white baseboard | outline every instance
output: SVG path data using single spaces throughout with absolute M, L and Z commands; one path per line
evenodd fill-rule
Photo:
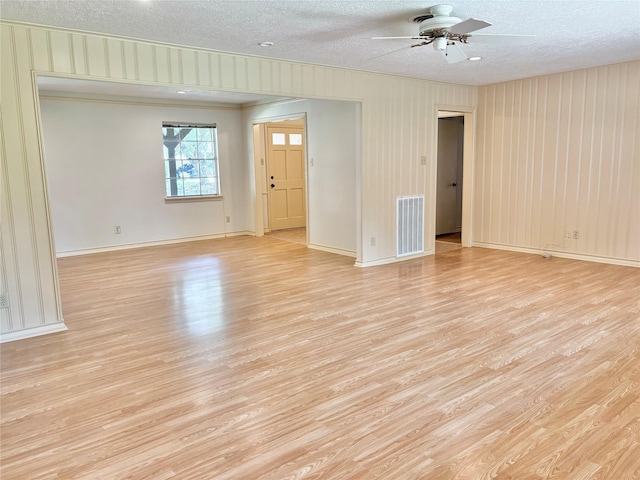
M 377 260 L 365 262 L 359 262 L 357 260 L 354 266 L 363 268 L 401 262 L 418 258 L 421 258 L 433 254 L 433 250 L 428 250 L 422 253 L 414 255 L 409 255 L 401 257 L 389 257 Z
M 634 260 L 583 254 L 577 254 L 551 248 L 539 249 L 500 244 L 495 244 L 484 242 L 473 242 L 473 246 L 477 247 L 511 251 L 523 253 L 542 255 L 543 252 L 547 252 L 557 257 L 585 261 L 633 267 L 640 268 L 640 261 Z
M 173 239 L 157 241 L 125 244 L 97 248 L 62 251 L 56 253 L 57 258 L 108 252 L 136 248 L 140 248 L 173 244 L 186 242 L 206 240 L 245 235 L 253 235 L 253 232 L 243 231 L 237 232 L 230 232 L 222 234 L 217 234 L 201 236 L 184 237 Z
M 222 236 L 226 237 L 245 236 L 256 236 L 254 231 L 238 231 L 236 232 L 228 232 Z
M 0 343 L 3 343 L 20 340 L 68 330 L 66 326 L 63 322 L 57 322 L 57 323 L 45 325 L 3 333 L 0 334 Z
M 349 250 L 331 247 L 315 244 L 307 244 L 308 248 L 312 249 L 336 254 L 356 258 L 356 252 Z

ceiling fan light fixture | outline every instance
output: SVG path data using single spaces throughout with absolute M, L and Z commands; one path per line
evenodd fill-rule
M 437 51 L 446 51 L 447 45 L 447 39 L 444 37 L 437 37 L 433 42 L 433 49 Z

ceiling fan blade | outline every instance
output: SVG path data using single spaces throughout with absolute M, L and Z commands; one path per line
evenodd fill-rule
M 467 42 L 475 44 L 477 43 L 490 44 L 529 44 L 534 42 L 537 36 L 533 35 L 520 35 L 498 34 L 472 34 L 467 38 Z
M 446 59 L 449 64 L 457 63 L 465 60 L 468 58 L 461 48 L 456 44 L 447 45 L 446 49 L 443 53 Z
M 415 36 L 397 36 L 395 37 L 370 37 L 370 39 L 375 40 L 379 40 L 398 39 L 406 39 L 421 40 L 426 38 L 427 37 Z
M 404 46 L 398 49 L 393 50 L 385 53 L 368 59 L 368 61 L 374 60 L 391 54 L 399 52 L 403 50 L 412 48 L 412 46 L 406 45 L 408 46 Z
M 423 46 L 429 45 L 433 43 L 436 39 L 434 38 L 432 39 L 426 39 L 421 43 L 411 45 L 411 48 Z
M 485 21 L 472 18 L 469 18 L 451 27 L 446 29 L 447 32 L 455 34 L 465 34 L 493 25 L 490 23 Z

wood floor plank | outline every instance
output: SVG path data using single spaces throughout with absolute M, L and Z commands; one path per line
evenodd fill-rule
M 0 476 L 3 480 L 42 479 L 491 479 L 640 479 L 640 269 L 474 248 L 452 250 L 430 257 L 365 269 L 353 268 L 353 259 L 314 250 L 275 238 L 236 237 L 66 258 L 58 260 L 66 332 L 5 344 L 1 348 Z

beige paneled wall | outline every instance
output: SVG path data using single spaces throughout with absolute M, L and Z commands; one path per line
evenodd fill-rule
M 57 290 L 55 265 L 39 134 L 37 98 L 32 72 L 77 78 L 197 87 L 287 96 L 362 101 L 362 165 L 356 176 L 361 205 L 356 226 L 363 241 L 357 247 L 358 262 L 363 265 L 395 260 L 395 196 L 423 193 L 428 200 L 426 229 L 427 247 L 433 246 L 432 212 L 435 207 L 430 201 L 435 169 L 436 105 L 475 107 L 477 89 L 350 70 L 221 53 L 57 29 L 1 22 L 2 40 L 1 78 L 2 114 L 1 123 L 3 167 L 2 174 L 2 279 L 9 293 L 11 308 L 1 313 L 2 333 L 57 325 L 62 321 Z M 420 155 L 428 155 L 428 166 L 419 166 Z M 376 246 L 371 246 L 370 237 L 376 237 Z M 244 162 L 252 162 L 248 151 Z
M 588 259 L 638 264 L 640 256 L 640 61 L 480 87 L 478 94 L 478 119 L 474 198 L 474 243 L 528 249 L 547 249 Z
M 435 195 L 431 196 L 435 188 L 435 176 L 437 160 L 437 106 L 474 106 L 476 101 L 476 88 L 414 80 L 406 80 L 395 85 L 391 76 L 376 81 L 372 79 L 366 82 L 363 91 L 367 101 L 363 102 L 363 221 L 363 235 L 362 246 L 365 262 L 395 257 L 395 197 L 402 195 L 425 194 L 427 202 L 425 210 L 425 249 L 433 248 L 435 232 Z M 420 158 L 424 154 L 427 158 L 427 165 L 420 165 Z M 376 247 L 371 247 L 371 237 L 375 237 Z
M 41 149 L 36 106 L 37 100 L 32 82 L 32 67 L 28 33 L 26 29 L 11 30 L 2 28 L 0 44 L 1 51 L 0 82 L 2 149 L 3 165 L 2 174 L 3 202 L 1 211 L 2 251 L 2 278 L 6 280 L 10 308 L 1 310 L 3 332 L 12 331 L 58 323 L 60 315 L 55 266 L 44 176 L 41 161 Z

